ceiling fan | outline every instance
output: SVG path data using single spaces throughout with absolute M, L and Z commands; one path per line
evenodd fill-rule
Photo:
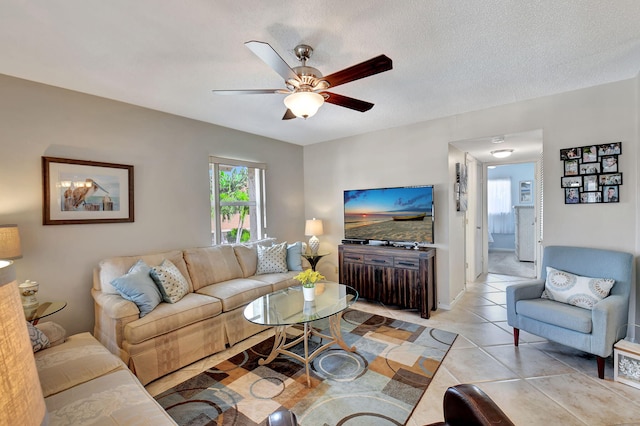
M 275 71 L 284 78 L 286 89 L 222 90 L 212 90 L 217 94 L 229 95 L 246 94 L 284 94 L 289 95 L 283 100 L 287 108 L 282 120 L 289 120 L 297 117 L 306 118 L 313 116 L 325 101 L 332 104 L 362 112 L 370 110 L 375 104 L 326 91 L 330 88 L 392 69 L 392 60 L 383 54 L 371 59 L 323 77 L 318 69 L 306 65 L 306 61 L 311 57 L 313 50 L 310 46 L 303 44 L 297 46 L 294 50 L 297 57 L 301 62 L 301 66 L 291 68 L 282 58 L 268 43 L 257 41 L 250 41 L 245 43 L 250 50 Z

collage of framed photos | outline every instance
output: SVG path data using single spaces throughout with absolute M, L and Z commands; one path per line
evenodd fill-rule
M 618 166 L 618 160 L 621 153 L 621 142 L 610 143 L 570 148 L 560 150 L 560 158 L 564 163 L 564 175 L 561 179 L 561 186 L 564 190 L 565 204 L 610 203 L 619 203 L 619 189 L 622 184 L 622 174 Z

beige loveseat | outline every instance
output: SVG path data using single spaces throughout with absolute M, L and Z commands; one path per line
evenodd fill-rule
M 263 327 L 248 322 L 243 315 L 243 308 L 256 298 L 282 288 L 298 284 L 293 278 L 298 272 L 292 271 L 256 275 L 258 263 L 257 247 L 237 244 L 179 250 L 146 255 L 119 257 L 102 260 L 94 271 L 92 294 L 95 306 L 95 321 L 94 336 L 113 353 L 119 356 L 135 374 L 143 385 L 236 343 L 263 330 Z M 140 258 L 149 266 L 159 265 L 166 259 L 170 260 L 187 280 L 189 285 L 189 293 L 176 303 L 161 303 L 141 318 L 137 305 L 124 299 L 111 283 L 115 279 L 125 274 Z
M 154 425 L 177 425 L 172 419 L 145 389 L 123 362 L 116 356 L 111 353 L 87 332 L 71 336 L 63 343 L 41 350 L 34 354 L 41 385 L 47 408 L 49 425 Z

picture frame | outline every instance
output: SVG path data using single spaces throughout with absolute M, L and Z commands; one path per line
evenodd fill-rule
M 617 185 L 607 185 L 609 186 L 604 186 L 602 190 L 602 199 L 604 203 L 615 203 L 619 202 L 619 186 Z
M 580 196 L 579 198 L 580 193 L 578 188 L 572 188 L 565 188 L 565 204 L 579 204 L 580 202 Z
M 583 186 L 583 177 L 581 176 L 569 176 L 567 177 L 561 177 L 561 187 L 564 188 L 576 187 L 578 188 Z
M 456 211 L 463 212 L 467 211 L 468 203 L 467 184 L 468 186 L 467 169 L 466 164 L 462 163 L 456 163 Z
M 615 143 L 603 144 L 599 145 L 598 148 L 598 155 L 600 156 L 613 155 L 618 155 L 622 154 L 621 146 L 621 142 L 613 142 Z
M 587 192 L 592 191 L 598 191 L 599 189 L 598 176 L 596 175 L 588 175 L 583 177 L 583 191 Z
M 602 201 L 602 193 L 598 191 L 594 191 L 596 192 L 582 192 L 580 195 L 580 203 L 585 204 L 597 203 L 601 203 Z
M 620 194 L 619 190 L 622 183 L 622 174 L 619 169 L 619 162 L 622 151 L 622 142 L 613 142 L 611 143 L 599 143 L 583 146 L 560 149 L 560 158 L 562 162 L 564 171 L 561 181 L 561 187 L 564 191 L 565 204 L 620 203 Z
M 132 165 L 128 165 L 51 157 L 42 157 L 43 197 L 43 225 L 89 224 L 134 222 L 134 169 Z
M 602 165 L 598 162 L 593 162 L 589 163 L 583 163 L 579 165 L 579 174 L 582 175 L 592 175 L 600 173 L 600 165 Z
M 578 165 L 578 160 L 574 159 L 575 160 L 566 160 L 564 163 L 564 172 L 565 176 L 575 176 L 579 174 Z
M 608 185 L 619 185 L 623 184 L 622 173 L 611 173 L 609 174 L 603 174 L 599 175 L 599 185 L 603 186 Z
M 523 203 L 528 204 L 532 202 L 532 181 L 520 181 L 519 184 L 519 197 L 520 203 Z
M 601 157 L 602 168 L 602 172 L 605 173 L 609 173 L 618 172 L 618 156 L 616 155 L 611 155 L 607 156 Z

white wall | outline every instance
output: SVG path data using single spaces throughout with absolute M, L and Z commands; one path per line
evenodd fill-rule
M 31 279 L 41 283 L 39 300 L 66 300 L 69 306 L 51 318 L 64 326 L 68 333 L 92 330 L 94 310 L 91 296 L 92 270 L 99 260 L 111 256 L 141 254 L 166 250 L 210 245 L 210 221 L 208 155 L 267 163 L 268 234 L 283 240 L 304 239 L 302 147 L 130 105 L 0 75 L 0 145 L 2 149 L 0 160 L 0 224 L 18 223 L 21 235 L 23 258 L 16 261 L 18 280 Z M 135 171 L 135 222 L 122 224 L 42 226 L 41 156 L 51 156 L 134 165 Z
M 542 129 L 543 135 L 545 245 L 558 244 L 601 247 L 639 253 L 640 247 L 637 238 L 637 223 L 638 105 L 637 78 L 628 80 L 478 111 L 305 147 L 304 152 L 306 215 L 324 219 L 330 232 L 321 239 L 327 249 L 333 252 L 333 263 L 337 262 L 337 246 L 343 237 L 342 212 L 342 193 L 344 189 L 415 184 L 434 184 L 436 188 L 436 226 L 437 270 L 439 305 L 445 306 L 451 303 L 462 283 L 464 264 L 450 253 L 463 230 L 448 222 L 457 220 L 457 214 L 452 207 L 452 187 L 448 143 L 453 141 Z M 621 202 L 617 204 L 565 205 L 560 184 L 563 168 L 558 154 L 561 148 L 622 140 L 620 169 L 624 174 L 624 184 L 621 188 Z

